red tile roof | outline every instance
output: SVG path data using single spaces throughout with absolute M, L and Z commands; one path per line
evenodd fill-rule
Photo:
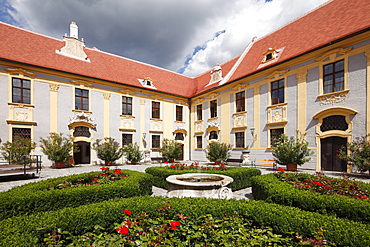
M 218 86 L 218 83 L 208 85 L 210 78 L 210 70 L 194 78 L 189 77 L 160 68 L 94 49 L 84 48 L 90 62 L 83 61 L 58 54 L 54 51 L 61 49 L 64 45 L 64 41 L 38 34 L 0 22 L 0 59 L 7 60 L 89 77 L 145 89 L 137 79 L 151 78 L 157 91 L 185 97 L 192 97 L 210 90 Z M 370 28 L 370 7 L 369 0 L 334 0 L 311 12 L 268 35 L 254 42 L 250 49 L 221 65 L 224 77 L 231 71 L 231 75 L 227 82 L 231 82 L 254 73 L 262 69 L 298 56 L 355 33 Z M 277 49 L 284 48 L 277 62 L 268 65 L 262 68 L 258 68 L 265 53 L 269 47 Z
M 328 3 L 270 34 L 256 41 L 252 47 L 229 80 L 229 82 L 246 76 L 254 73 L 264 68 L 274 66 L 274 64 L 282 62 L 318 48 L 345 37 L 360 31 L 370 28 L 370 4 L 369 0 L 335 0 Z M 258 68 L 263 58 L 263 54 L 269 48 L 273 48 L 277 49 L 284 48 L 284 50 L 276 62 L 259 69 Z

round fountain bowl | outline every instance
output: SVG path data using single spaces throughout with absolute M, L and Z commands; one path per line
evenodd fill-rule
M 228 199 L 232 198 L 232 192 L 228 185 L 233 182 L 233 178 L 223 175 L 218 174 L 198 173 L 186 173 L 188 174 L 176 175 L 172 175 L 166 178 L 166 179 L 169 184 L 169 188 L 167 194 L 168 197 L 202 197 L 207 198 Z

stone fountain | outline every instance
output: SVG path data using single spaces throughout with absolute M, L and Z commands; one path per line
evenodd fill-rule
M 232 198 L 232 192 L 228 185 L 233 182 L 233 178 L 223 175 L 218 174 L 198 173 L 188 173 L 186 174 L 178 175 L 174 175 L 170 176 L 166 179 L 169 184 L 169 188 L 167 194 L 168 197 L 200 197 L 209 198 L 224 199 L 228 199 Z

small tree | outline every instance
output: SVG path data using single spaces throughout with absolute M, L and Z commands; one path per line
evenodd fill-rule
M 125 156 L 128 161 L 133 162 L 139 162 L 142 160 L 143 156 L 143 152 L 139 150 L 139 147 L 137 143 L 135 142 L 136 143 L 131 143 L 127 145 L 123 146 L 123 151 Z
M 42 152 L 46 155 L 47 155 L 49 160 L 56 162 L 65 162 L 69 160 L 70 153 L 77 150 L 74 148 L 73 137 L 65 137 L 61 132 L 60 134 L 52 132 L 46 139 L 42 138 L 40 138 L 41 145 L 39 146 L 42 148 Z
M 231 145 L 227 143 L 220 143 L 216 141 L 211 141 L 213 142 L 210 142 L 206 149 L 204 149 L 207 159 L 211 161 L 212 162 L 223 162 L 227 160 L 230 156 L 229 150 L 230 152 L 231 148 Z
M 309 156 L 314 153 L 307 148 L 309 143 L 305 139 L 306 133 L 302 134 L 301 132 L 297 131 L 297 137 L 292 136 L 288 137 L 287 135 L 283 134 L 272 148 L 272 154 L 275 158 L 277 163 L 281 165 L 286 165 L 291 164 L 302 165 L 312 159 Z
M 13 142 L 8 142 L 10 141 L 5 142 L 0 148 L 1 152 L 1 154 L 5 160 L 12 164 L 23 164 L 28 161 L 27 157 L 30 153 L 36 147 L 36 143 L 29 139 L 20 138 L 19 136 L 16 136 Z
M 177 140 L 164 139 L 162 143 L 162 147 L 160 148 L 159 149 L 160 154 L 161 153 L 163 157 L 170 161 L 172 161 L 179 158 L 182 153 L 181 144 L 176 141 Z
M 115 161 L 119 159 L 123 156 L 123 149 L 115 139 L 110 137 L 105 137 L 103 143 L 101 139 L 97 139 L 93 144 L 93 148 L 95 149 L 97 153 L 97 157 L 102 160 L 104 160 L 106 165 L 110 165 Z
M 369 136 L 370 135 L 365 135 L 367 136 L 360 137 L 356 137 L 354 141 L 346 144 L 347 145 L 342 146 L 338 151 L 338 157 L 353 165 L 357 167 L 359 171 L 364 172 L 369 171 L 370 174 L 370 141 L 367 140 Z

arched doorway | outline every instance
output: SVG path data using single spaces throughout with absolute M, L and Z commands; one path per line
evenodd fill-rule
M 339 159 L 337 155 L 340 148 L 347 143 L 347 138 L 337 137 L 327 137 L 329 138 L 325 138 L 321 139 L 321 160 L 322 170 L 327 171 L 335 171 L 346 172 L 347 170 L 347 165 L 345 161 L 341 159 Z
M 346 162 L 338 158 L 337 154 L 339 149 L 348 142 L 352 141 L 352 136 L 350 133 L 352 130 L 352 122 L 349 116 L 358 113 L 354 110 L 349 108 L 339 107 L 333 107 L 326 109 L 319 112 L 312 118 L 318 119 L 318 123 L 316 127 L 316 131 L 319 136 L 316 136 L 317 140 L 317 170 L 346 172 L 352 168 L 348 167 Z
M 83 141 L 74 142 L 78 149 L 78 152 L 74 153 L 74 160 L 75 164 L 90 164 L 90 143 L 88 142 Z

